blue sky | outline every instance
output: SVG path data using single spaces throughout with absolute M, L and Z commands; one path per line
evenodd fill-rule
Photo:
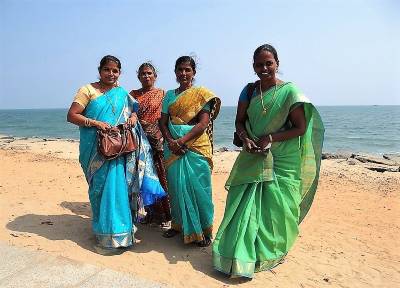
M 256 79 L 252 69 L 252 55 L 255 47 L 268 42 L 277 48 L 281 64 L 281 80 L 295 82 L 316 105 L 400 105 L 400 1 L 370 0 L 360 1 L 351 0 L 323 1 L 184 1 L 134 1 L 18 0 L 0 0 L 0 85 L 0 109 L 17 108 L 61 108 L 69 106 L 77 89 L 87 83 L 96 81 L 98 63 L 103 55 L 111 54 L 121 58 L 123 71 L 120 82 L 128 91 L 139 86 L 136 76 L 136 69 L 144 61 L 151 60 L 159 69 L 158 87 L 171 89 L 176 87 L 173 69 L 176 58 L 186 54 L 196 54 L 199 66 L 195 84 L 207 86 L 220 96 L 225 106 L 235 106 L 243 85 Z

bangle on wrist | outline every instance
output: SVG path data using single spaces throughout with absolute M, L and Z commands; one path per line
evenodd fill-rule
M 85 117 L 85 122 L 84 123 L 85 127 L 92 127 L 93 125 L 92 119 L 86 118 Z
M 272 134 L 268 134 L 269 142 L 272 143 L 273 141 Z

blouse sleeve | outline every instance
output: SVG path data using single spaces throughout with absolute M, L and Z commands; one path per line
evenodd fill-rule
M 242 90 L 239 97 L 239 102 L 249 102 L 249 100 L 247 94 L 247 84 Z
M 85 108 L 87 108 L 86 107 L 90 101 L 91 98 L 89 93 L 90 93 L 87 87 L 84 86 L 79 89 L 76 94 L 73 101 L 74 102 L 79 104 Z

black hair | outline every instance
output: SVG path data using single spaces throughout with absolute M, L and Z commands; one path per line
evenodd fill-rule
M 264 44 L 260 46 L 254 51 L 253 57 L 253 61 L 255 61 L 255 59 L 259 53 L 263 52 L 261 51 L 267 51 L 274 55 L 273 56 L 278 65 L 279 65 L 279 61 L 277 52 L 275 48 L 271 45 L 267 44 Z
M 157 76 L 157 71 L 155 67 L 149 62 L 144 62 L 146 63 L 142 63 L 139 67 L 137 71 L 137 75 L 139 79 L 140 74 L 145 67 L 150 68 L 153 72 L 156 78 Z
M 194 59 L 190 56 L 181 56 L 176 60 L 175 67 L 174 71 L 176 71 L 177 67 L 181 64 L 187 62 L 189 62 L 192 69 L 193 69 L 195 75 L 196 71 L 196 63 Z
M 105 55 L 101 60 L 98 68 L 99 72 L 100 72 L 103 67 L 109 62 L 111 61 L 116 63 L 120 71 L 121 69 L 121 63 L 119 59 L 114 56 L 110 55 Z

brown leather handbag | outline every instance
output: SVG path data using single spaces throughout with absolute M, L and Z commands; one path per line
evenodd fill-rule
M 104 131 L 100 130 L 97 131 L 98 137 L 98 150 L 107 160 L 111 160 L 116 158 L 121 155 L 133 152 L 137 149 L 137 144 L 136 139 L 132 131 L 132 126 L 127 124 L 120 124 Z

